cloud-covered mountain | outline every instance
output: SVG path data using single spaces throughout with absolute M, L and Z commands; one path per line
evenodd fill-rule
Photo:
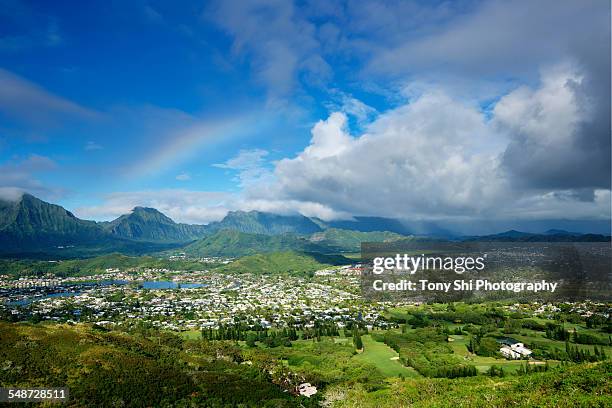
M 261 253 L 265 253 L 291 250 L 298 251 L 325 253 L 331 252 L 330 247 L 312 241 L 307 238 L 288 233 L 275 235 L 247 233 L 232 229 L 222 229 L 209 236 L 194 242 L 181 249 L 188 255 L 197 257 L 206 256 L 219 256 L 236 257 Z
M 72 213 L 57 205 L 47 203 L 29 194 L 23 194 L 20 198 L 14 201 L 0 201 L 0 242 L 4 251 L 17 251 L 24 248 L 36 249 L 44 247 L 73 245 L 77 243 L 91 243 L 105 240 L 109 238 L 100 225 L 95 222 L 82 220 L 76 217 Z
M 260 234 L 279 234 L 286 233 L 309 234 L 316 232 L 322 231 L 323 228 L 311 219 L 302 215 L 280 215 L 256 211 L 251 211 L 247 212 L 241 211 L 231 211 L 221 221 L 208 224 L 209 231 L 217 231 L 223 229 L 231 229 L 247 233 Z
M 80 219 L 60 206 L 48 203 L 26 193 L 20 199 L 0 202 L 0 241 L 2 254 L 50 254 L 64 256 L 85 256 L 110 252 L 137 253 L 149 253 L 171 248 L 179 248 L 191 256 L 240 256 L 262 252 L 293 250 L 323 253 L 358 251 L 360 242 L 377 242 L 401 239 L 407 235 L 431 236 L 464 239 L 516 241 L 544 241 L 548 242 L 569 241 L 605 241 L 611 239 L 607 235 L 572 233 L 560 230 L 549 230 L 543 233 L 532 233 L 513 231 L 493 235 L 464 237 L 454 236 L 436 224 L 426 223 L 414 223 L 386 218 L 368 217 L 358 217 L 349 221 L 325 222 L 319 219 L 296 215 L 282 215 L 255 211 L 245 212 L 240 211 L 230 212 L 223 220 L 207 225 L 178 224 L 154 208 L 137 207 L 129 214 L 123 215 L 113 221 L 100 223 Z
M 139 205 L 157 208 L 178 222 L 199 223 L 218 221 L 230 210 L 256 210 L 285 214 L 293 212 L 328 220 L 360 215 L 433 220 L 454 233 L 487 234 L 511 228 L 523 230 L 520 223 L 487 229 L 449 228 L 450 222 L 479 225 L 487 221 L 573 220 L 610 222 L 611 191 L 610 132 L 610 2 L 575 0 L 458 1 L 448 2 L 363 0 L 359 2 L 261 1 L 228 0 L 206 2 L 194 20 L 191 7 L 155 10 L 156 22 L 182 21 L 178 37 L 175 24 L 153 24 L 132 6 L 111 8 L 86 4 L 54 8 L 53 31 L 40 18 L 50 12 L 40 5 L 2 15 L 10 32 L 0 48 L 10 53 L 0 70 L 0 128 L 19 137 L 3 146 L 0 168 L 0 193 L 21 190 L 48 197 L 61 197 L 64 191 L 88 191 L 101 199 L 96 204 L 75 193 L 75 213 L 85 218 L 112 219 Z M 107 49 L 107 37 L 90 37 L 87 33 L 105 31 L 111 21 L 117 30 L 113 50 L 126 58 L 109 58 L 108 52 L 90 53 L 91 49 Z M 148 240 L 186 238 L 164 230 L 157 233 L 125 227 L 120 235 Z M 64 75 L 49 75 L 45 53 L 31 52 L 34 47 L 62 47 L 54 56 Z M 248 221 L 233 226 L 253 232 L 274 232 L 268 228 L 248 229 Z M 405 232 L 426 233 L 432 230 L 411 224 Z M 41 152 L 34 140 L 54 138 Z M 122 21 L 129 21 L 134 30 L 120 30 Z M 109 72 L 122 73 L 121 87 Z M 77 23 L 87 14 L 87 26 Z M 86 77 L 89 92 L 81 92 Z

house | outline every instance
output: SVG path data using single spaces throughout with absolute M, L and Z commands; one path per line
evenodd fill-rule
M 300 395 L 304 396 L 309 398 L 317 393 L 317 390 L 315 386 L 313 386 L 309 383 L 303 383 L 298 386 L 298 391 Z
M 523 343 L 517 342 L 519 343 L 515 343 L 501 347 L 499 351 L 507 358 L 512 359 L 517 359 L 529 357 L 532 353 L 531 349 L 526 348 Z

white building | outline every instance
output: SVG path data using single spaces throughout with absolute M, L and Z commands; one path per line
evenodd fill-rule
M 298 386 L 298 390 L 300 394 L 301 395 L 309 398 L 317 393 L 317 390 L 315 386 L 313 386 L 309 383 L 303 383 Z
M 532 354 L 532 351 L 525 347 L 523 343 L 515 343 L 509 346 L 505 346 L 501 347 L 499 351 L 507 358 L 512 359 L 518 359 L 528 357 Z

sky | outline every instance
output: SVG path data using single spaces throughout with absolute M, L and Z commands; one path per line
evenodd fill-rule
M 611 218 L 610 2 L 597 0 L 483 1 L 307 1 L 251 0 L 197 1 L 93 1 L 85 2 L 0 0 L 0 197 L 13 200 L 26 192 L 63 206 L 82 218 L 109 221 L 138 205 L 155 207 L 179 222 L 206 223 L 220 219 L 230 210 L 255 210 L 320 217 L 327 220 L 366 215 L 446 222 L 478 223 L 487 220 L 548 220 L 607 221 Z

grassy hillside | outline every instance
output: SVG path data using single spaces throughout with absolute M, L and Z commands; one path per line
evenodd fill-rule
M 338 255 L 327 255 L 316 253 L 303 253 L 288 251 L 252 255 L 241 258 L 218 269 L 221 271 L 232 273 L 276 274 L 284 274 L 299 275 L 310 274 L 315 271 L 333 266 L 340 265 L 351 264 L 350 260 Z
M 452 379 L 413 377 L 389 360 L 395 354 L 388 349 L 378 348 L 368 338 L 364 344 L 368 354 L 355 354 L 351 342 L 337 342 L 332 339 L 293 341 L 291 347 L 240 346 L 232 342 L 212 342 L 196 339 L 186 340 L 174 334 L 138 327 L 127 333 L 88 326 L 12 324 L 0 321 L 0 382 L 3 386 L 26 387 L 70 387 L 70 407 L 141 406 L 171 406 L 316 407 L 321 402 L 330 407 L 604 407 L 612 405 L 612 365 L 609 361 L 571 365 L 555 368 L 545 372 L 497 377 L 482 376 Z M 295 396 L 283 390 L 284 381 L 291 377 L 298 383 L 305 380 L 317 386 L 320 392 L 312 399 Z
M 199 240 L 190 244 L 182 249 L 188 256 L 219 256 L 236 257 L 261 253 L 293 250 L 298 251 L 327 252 L 326 248 L 311 242 L 306 239 L 293 234 L 270 235 L 246 233 L 235 230 L 221 230 L 212 235 Z
M 299 398 L 285 392 L 273 383 L 263 367 L 241 364 L 241 354 L 237 348 L 228 344 L 215 345 L 198 342 L 187 342 L 169 333 L 144 331 L 136 335 L 98 330 L 84 326 L 49 326 L 0 323 L 0 382 L 3 386 L 40 387 L 69 387 L 71 407 L 153 406 L 249 406 L 258 407 L 266 405 L 284 407 L 297 406 Z
M 482 376 L 457 379 L 418 379 L 392 380 L 389 388 L 372 392 L 368 392 L 358 385 L 349 389 L 330 390 L 327 394 L 335 399 L 335 407 L 413 407 L 417 408 L 444 407 L 572 407 L 607 407 L 612 405 L 612 364 L 608 362 L 594 364 L 585 364 L 561 368 L 546 372 L 513 377 L 493 378 Z

